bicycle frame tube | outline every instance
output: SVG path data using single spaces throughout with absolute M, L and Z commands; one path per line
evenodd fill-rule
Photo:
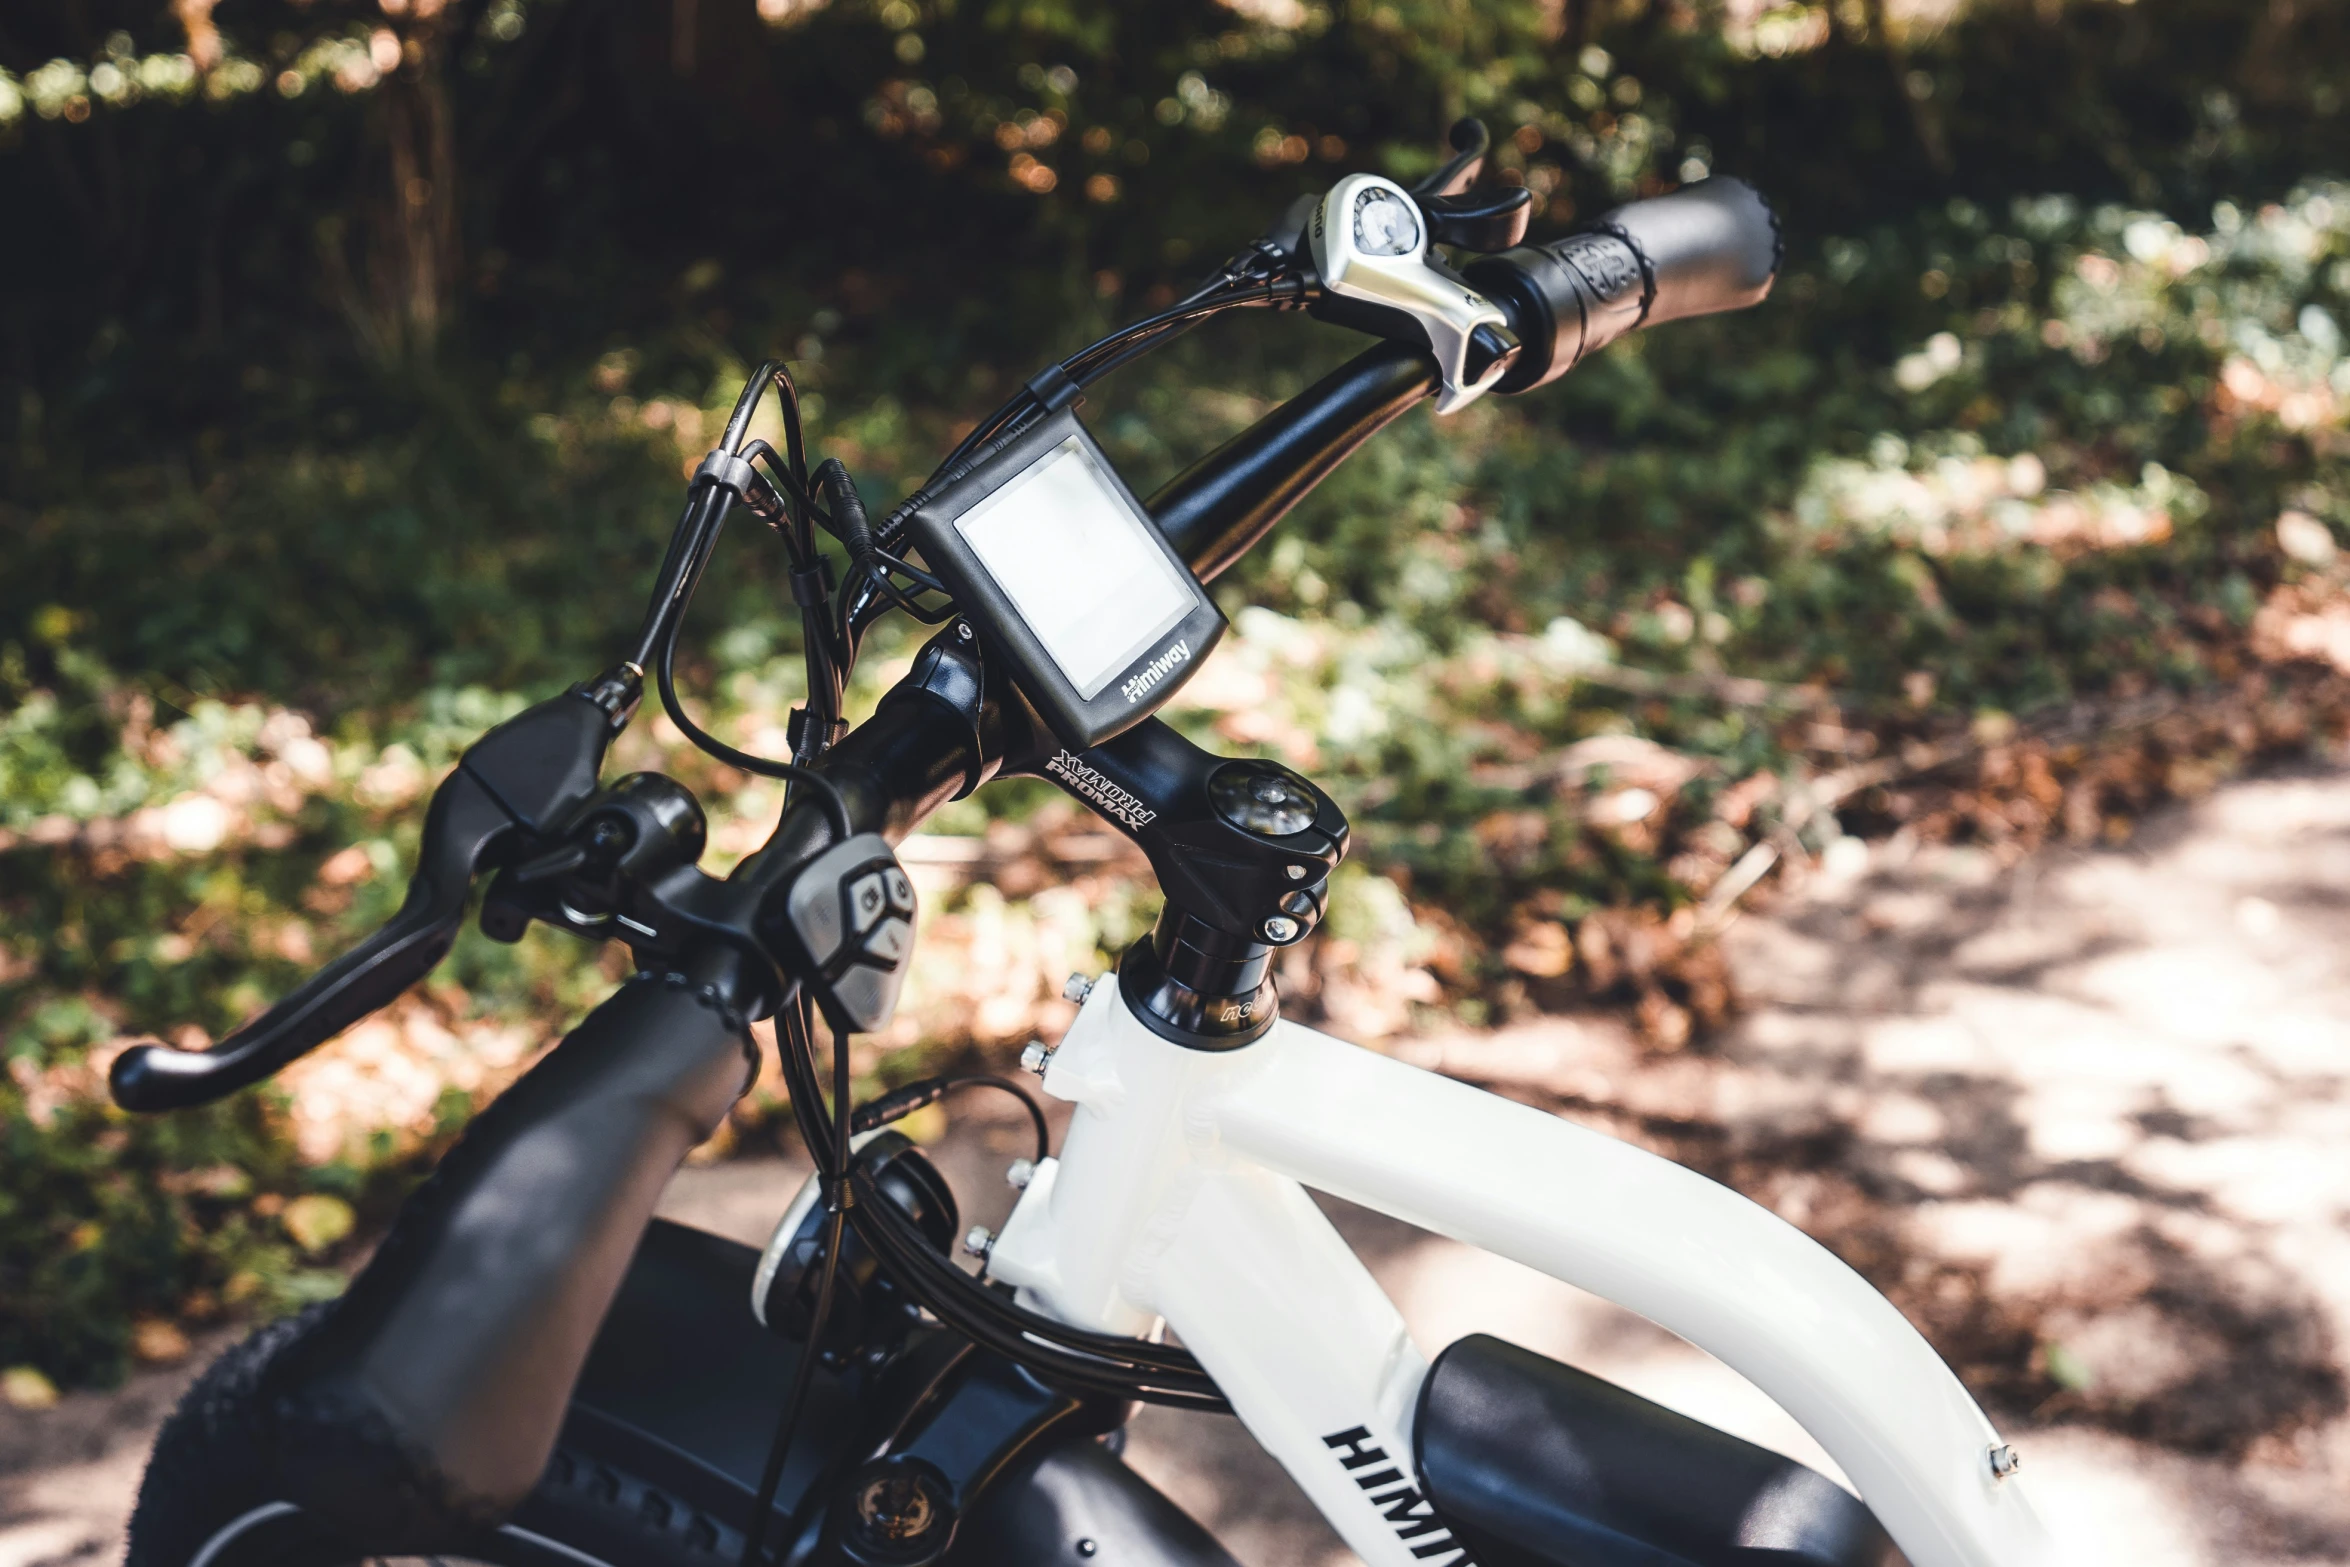
M 994 1246 L 990 1268 L 1037 1308 L 1088 1327 L 1136 1334 L 1162 1316 L 1216 1377 L 1242 1418 L 1371 1567 L 1426 1567 L 1441 1530 L 1410 1491 L 1411 1413 L 1426 1364 L 1394 1309 L 1302 1189 L 1307 1185 L 1524 1263 L 1630 1308 L 1720 1358 L 1771 1396 L 1831 1453 L 1915 1567 L 2036 1567 L 2056 1556 L 2017 1479 L 1994 1479 L 1987 1456 L 1998 1437 L 1954 1375 L 1896 1309 L 1823 1246 L 1728 1188 L 1609 1137 L 1284 1021 L 1255 1045 L 1221 1054 L 1188 1050 L 1160 1038 L 1130 1016 L 1113 983 L 1098 985 L 1047 1070 L 1045 1090 L 1079 1105 L 1059 1161 L 1040 1170 Z M 1361 1484 L 1372 1449 L 1387 1489 Z

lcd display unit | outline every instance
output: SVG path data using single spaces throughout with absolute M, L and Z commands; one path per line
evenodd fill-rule
M 1184 563 L 1176 556 L 1073 413 L 1065 410 L 1042 421 L 915 513 L 908 527 L 926 563 L 951 589 L 959 606 L 1065 745 L 1082 750 L 1115 735 L 1155 710 L 1205 656 L 1225 629 L 1223 617 Z

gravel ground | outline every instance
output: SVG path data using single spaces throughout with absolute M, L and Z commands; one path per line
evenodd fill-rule
M 2018 1445 L 2037 1505 L 2069 1537 L 2068 1562 L 2156 1567 L 2295 1567 L 2350 1562 L 2350 1417 L 2344 1413 L 2350 1282 L 2350 774 L 2247 780 L 2149 821 L 2124 849 L 2052 850 L 2006 868 L 1975 852 L 1853 845 L 1769 916 L 1749 917 L 1727 938 L 1747 1011 L 1723 1040 L 1660 1057 L 1606 1019 L 1548 1019 L 1494 1033 L 1412 1041 L 1400 1053 L 1669 1153 L 1750 1193 L 1839 1248 L 1922 1324 Z M 1469 1331 L 1495 1332 L 1833 1472 L 1807 1436 L 1740 1377 L 1637 1318 L 1517 1266 L 1336 1204 L 1332 1212 L 1430 1351 Z M 111 1560 L 153 1427 L 216 1340 L 183 1364 L 36 1415 L 0 1409 L 0 1567 Z M 1354 1561 L 1234 1421 L 1150 1410 L 1136 1423 L 1128 1458 L 1255 1565 Z M 750 1241 L 762 1240 L 800 1174 L 780 1160 L 686 1170 L 665 1211 Z M 1000 1166 L 1025 1148 L 1025 1129 L 975 1095 L 938 1152 L 978 1222 L 1009 1206 Z

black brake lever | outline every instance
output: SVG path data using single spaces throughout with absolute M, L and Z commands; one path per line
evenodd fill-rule
M 185 1051 L 154 1044 L 134 1045 L 115 1058 L 109 1081 L 116 1104 L 131 1111 L 164 1111 L 206 1103 L 267 1077 L 388 1003 L 427 975 L 447 953 L 463 920 L 470 885 L 477 872 L 556 832 L 593 793 L 609 742 L 633 711 L 642 682 L 632 674 L 617 673 L 526 710 L 476 741 L 436 791 L 428 810 L 418 864 L 402 906 L 393 919 L 262 1014 L 205 1051 Z
M 1469 189 L 1481 174 L 1490 143 L 1489 133 L 1481 121 L 1473 117 L 1465 117 L 1453 124 L 1448 133 L 1448 142 L 1455 151 L 1450 159 L 1410 188 L 1410 195 L 1424 204 L 1428 198 L 1455 196 Z
M 1427 196 L 1416 199 L 1428 222 L 1430 236 L 1435 242 L 1489 255 L 1521 244 L 1530 224 L 1532 192 L 1524 186 L 1507 186 L 1446 196 Z

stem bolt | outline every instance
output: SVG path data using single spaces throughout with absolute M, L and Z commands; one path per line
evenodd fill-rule
M 963 1239 L 963 1248 L 969 1254 L 984 1260 L 989 1256 L 996 1238 L 986 1226 L 974 1226 Z
M 1007 1183 L 1016 1190 L 1026 1190 L 1033 1180 L 1036 1172 L 1036 1162 L 1026 1158 L 1020 1158 L 1012 1162 L 1006 1172 Z
M 1026 1071 L 1039 1076 L 1045 1075 L 1054 1051 L 1040 1040 L 1029 1042 L 1020 1055 L 1020 1064 Z
M 2000 1444 L 1990 1448 L 1987 1456 L 1990 1472 L 1994 1481 L 2003 1481 L 2017 1472 L 2021 1465 L 2020 1455 L 2008 1444 Z
M 1081 1004 L 1088 998 L 1094 987 L 1095 981 L 1093 977 L 1080 973 L 1072 973 L 1065 982 L 1062 992 L 1063 999 L 1075 1003 Z
M 1267 919 L 1262 926 L 1263 936 L 1270 942 L 1278 944 L 1295 940 L 1299 934 L 1301 927 L 1296 920 L 1284 915 L 1277 915 Z

